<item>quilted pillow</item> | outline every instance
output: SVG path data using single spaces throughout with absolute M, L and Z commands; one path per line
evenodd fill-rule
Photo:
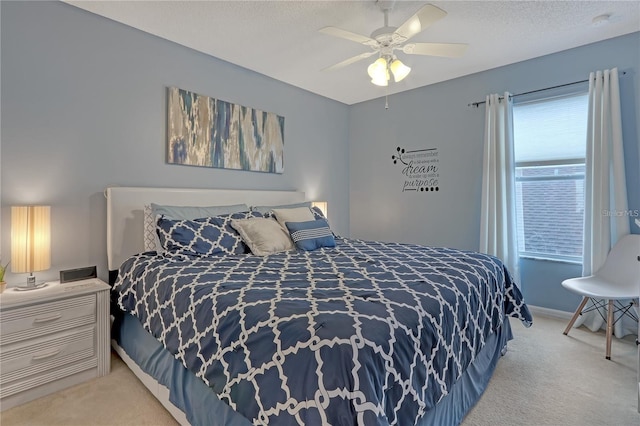
M 323 247 L 336 247 L 335 239 L 326 219 L 319 219 L 305 222 L 286 222 L 286 226 L 290 233 L 292 239 L 297 248 L 308 251 L 314 250 Z
M 156 251 L 160 253 L 164 250 L 159 241 L 156 231 L 156 219 L 160 216 L 164 215 L 170 218 L 177 219 L 193 219 L 211 217 L 226 214 L 248 211 L 249 207 L 245 204 L 221 206 L 194 207 L 188 206 L 176 206 L 160 205 L 153 203 L 144 205 L 143 213 L 144 221 L 144 229 L 143 234 L 145 251 Z
M 247 247 L 242 240 L 241 236 L 232 228 L 231 223 L 233 219 L 246 219 L 254 217 L 261 217 L 260 213 L 247 211 L 243 212 L 191 220 L 179 220 L 167 218 L 163 216 L 158 219 L 156 230 L 161 244 L 166 251 L 173 253 L 210 256 L 224 254 L 243 254 L 248 252 Z

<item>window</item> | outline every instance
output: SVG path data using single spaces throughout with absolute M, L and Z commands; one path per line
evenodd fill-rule
M 584 203 L 584 185 L 586 138 L 588 111 L 588 93 L 583 93 L 514 104 L 513 115 L 516 170 L 516 205 L 518 225 L 518 245 L 521 256 L 579 262 L 582 258 Z

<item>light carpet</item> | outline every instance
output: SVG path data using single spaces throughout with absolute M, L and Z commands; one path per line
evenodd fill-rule
M 573 329 L 567 337 L 562 334 L 567 321 L 536 315 L 533 327 L 526 329 L 517 321 L 511 321 L 515 339 L 509 343 L 509 351 L 499 362 L 495 373 L 487 389 L 479 402 L 463 421 L 462 426 L 503 426 L 534 425 L 591 426 L 640 426 L 640 415 L 637 411 L 637 351 L 635 338 L 613 339 L 612 360 L 604 359 L 605 337 L 603 333 L 593 333 L 584 328 Z M 136 378 L 118 356 L 113 353 L 111 374 L 0 413 L 1 426 L 24 425 L 176 425 L 175 421 Z

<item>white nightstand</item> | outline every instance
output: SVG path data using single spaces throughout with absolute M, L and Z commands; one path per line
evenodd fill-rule
M 98 278 L 62 284 L 54 281 L 44 288 L 25 292 L 16 291 L 10 288 L 0 294 L 0 411 L 4 410 L 90 379 L 108 374 L 110 369 L 109 329 L 110 325 L 109 298 L 110 287 Z

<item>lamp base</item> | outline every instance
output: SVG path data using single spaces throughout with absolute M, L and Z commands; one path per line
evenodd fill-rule
M 16 291 L 29 291 L 43 288 L 49 285 L 49 283 L 45 282 L 39 282 L 41 283 L 36 283 L 32 285 L 31 284 L 26 286 L 20 286 L 14 287 L 15 292 Z

